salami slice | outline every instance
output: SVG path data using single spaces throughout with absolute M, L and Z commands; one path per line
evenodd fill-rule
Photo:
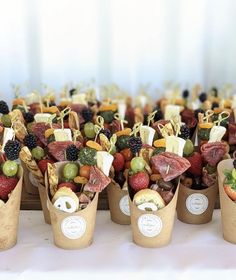
M 43 123 L 36 123 L 32 126 L 32 130 L 35 135 L 40 141 L 42 143 L 46 146 L 47 144 L 47 139 L 45 137 L 45 132 L 46 130 L 51 128 L 50 125 L 42 122 Z M 52 124 L 53 128 L 59 128 L 61 127 L 60 124 Z
M 202 180 L 205 185 L 209 187 L 215 184 L 217 180 L 217 175 L 216 173 L 210 174 L 204 169 L 203 168 L 203 173 Z
M 111 181 L 111 179 L 104 174 L 100 169 L 95 166 L 91 166 L 90 171 L 90 177 L 88 182 L 84 187 L 84 191 L 96 192 L 100 192 L 107 187 L 107 186 Z
M 229 137 L 228 139 L 229 145 L 235 145 L 236 143 L 236 124 L 234 123 L 231 124 L 231 122 L 228 126 Z
M 163 152 L 151 158 L 151 162 L 161 175 L 164 181 L 169 181 L 177 177 L 185 172 L 190 166 L 190 164 L 188 160 L 177 155 L 173 153 L 167 152 Z
M 55 141 L 48 144 L 48 151 L 50 155 L 54 157 L 57 161 L 62 161 L 66 160 L 65 155 L 66 148 L 70 145 L 74 144 L 74 142 L 72 141 Z M 78 140 L 75 144 L 77 148 L 81 148 L 79 147 L 82 145 Z
M 226 146 L 227 145 L 221 142 L 214 142 L 212 143 L 206 143 L 201 146 L 201 149 L 202 155 L 204 159 L 208 164 L 212 166 L 216 166 L 223 158 L 227 151 Z

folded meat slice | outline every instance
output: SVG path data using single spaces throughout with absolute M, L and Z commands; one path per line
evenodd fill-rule
M 111 181 L 111 179 L 104 174 L 100 169 L 95 166 L 91 166 L 90 171 L 90 177 L 88 182 L 84 187 L 84 191 L 96 192 L 100 192 L 107 187 L 107 186 Z
M 54 157 L 57 161 L 62 161 L 66 160 L 65 155 L 66 150 L 69 145 L 75 144 L 77 148 L 81 148 L 80 147 L 82 144 L 78 141 L 75 142 L 75 143 L 72 141 L 55 141 L 48 144 L 48 151 L 50 155 Z
M 227 148 L 225 143 L 219 142 L 215 142 L 211 143 L 207 143 L 202 145 L 201 148 L 202 155 L 204 159 L 208 164 L 212 166 L 216 166 L 223 158 L 227 151 Z
M 228 126 L 229 138 L 228 143 L 229 141 L 229 145 L 235 145 L 236 143 L 236 124 L 233 123 L 232 125 L 231 122 Z
M 40 123 L 36 123 L 32 126 L 32 130 L 35 135 L 40 141 L 41 142 L 46 146 L 47 144 L 47 140 L 45 136 L 45 132 L 46 130 L 51 128 L 49 124 L 38 122 Z M 62 126 L 59 124 L 52 124 L 52 127 L 56 129 L 56 128 L 60 128 Z
M 151 162 L 161 175 L 164 181 L 169 181 L 177 177 L 185 172 L 190 166 L 190 164 L 188 160 L 173 153 L 169 152 L 163 152 L 151 158 Z

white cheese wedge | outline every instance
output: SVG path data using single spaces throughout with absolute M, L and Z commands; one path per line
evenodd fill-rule
M 172 105 L 168 104 L 170 105 L 166 105 L 165 110 L 165 114 L 164 116 L 165 120 L 170 120 L 176 117 L 177 115 L 180 119 L 180 106 L 176 105 Z
M 194 100 L 196 101 L 192 101 L 191 104 L 191 108 L 194 110 L 199 109 L 200 105 L 200 104 L 199 100 Z
M 217 142 L 221 141 L 226 131 L 226 128 L 222 126 L 213 126 L 211 129 L 209 137 L 209 141 L 207 142 Z
M 114 158 L 111 154 L 105 151 L 98 151 L 97 154 L 97 165 L 100 170 L 107 176 L 109 176 L 110 169 Z
M 166 139 L 166 152 L 171 152 L 176 154 L 180 156 L 183 156 L 183 151 L 185 144 L 186 141 L 183 139 L 179 137 L 172 135 L 170 136 L 168 136 L 164 139 Z
M 55 140 L 58 141 L 72 141 L 72 139 L 71 130 L 69 129 L 55 129 L 54 132 Z
M 118 105 L 118 111 L 120 118 L 120 119 L 124 120 L 125 119 L 125 115 L 127 107 L 126 103 L 122 102 L 119 102 Z
M 147 126 L 143 126 L 143 124 L 140 128 L 140 136 L 143 144 L 147 144 L 151 146 L 152 146 L 153 140 L 155 134 L 155 130 L 151 127 Z
M 2 151 L 4 151 L 4 148 L 8 140 L 12 140 L 14 138 L 15 134 L 14 130 L 11 128 L 4 128 L 3 138 L 2 145 Z
M 34 120 L 35 118 L 36 123 L 43 122 L 48 122 L 51 116 L 51 114 L 47 113 L 38 113 L 34 116 Z
M 74 104 L 78 104 L 87 105 L 85 106 L 89 105 L 87 103 L 86 97 L 86 93 L 77 93 L 79 94 L 72 95 L 72 103 Z

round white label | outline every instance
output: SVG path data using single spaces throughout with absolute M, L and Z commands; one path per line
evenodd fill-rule
M 38 187 L 38 182 L 37 181 L 31 172 L 29 172 L 29 179 L 32 185 L 36 187 Z
M 119 205 L 120 209 L 122 212 L 124 214 L 128 216 L 130 216 L 130 212 L 129 203 L 128 195 L 123 196 L 120 200 Z
M 194 194 L 189 195 L 187 199 L 186 200 L 186 206 L 189 212 L 196 215 L 199 215 L 205 212 L 208 207 L 208 198 L 203 194 L 198 193 L 194 193 Z
M 154 237 L 158 235 L 161 231 L 163 226 L 161 218 L 153 214 L 144 214 L 140 216 L 138 220 L 138 227 L 140 231 L 144 236 L 149 237 Z
M 77 239 L 83 236 L 86 230 L 86 222 L 84 218 L 79 216 L 71 216 L 64 219 L 61 224 L 61 228 L 62 232 L 67 238 L 72 239 Z

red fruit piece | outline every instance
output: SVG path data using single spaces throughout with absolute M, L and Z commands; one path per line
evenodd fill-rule
M 15 187 L 18 182 L 18 179 L 13 177 L 7 177 L 3 175 L 0 175 L 0 199 L 4 200 L 8 199 L 8 196 Z
M 149 182 L 149 177 L 147 173 L 142 171 L 143 172 L 139 172 L 130 176 L 129 177 L 129 184 L 132 189 L 136 192 L 142 189 L 148 188 Z
M 230 198 L 234 201 L 236 201 L 236 190 L 231 187 L 231 185 L 224 185 L 224 189 L 226 193 L 229 197 Z
M 115 153 L 114 155 L 114 159 L 112 164 L 115 170 L 115 171 L 119 171 L 123 170 L 125 162 L 124 157 L 121 153 Z
M 60 183 L 58 186 L 58 190 L 59 189 L 63 187 L 66 187 L 70 188 L 74 193 L 75 191 L 76 193 L 77 189 L 76 185 L 70 182 L 62 182 L 64 183 Z
M 43 159 L 38 162 L 38 166 L 42 173 L 45 174 L 45 173 L 47 169 L 47 164 L 49 163 L 53 164 L 54 162 L 53 160 L 47 159 Z
M 187 171 L 188 172 L 195 176 L 201 176 L 202 174 L 202 167 L 203 169 L 202 162 L 202 157 L 200 153 L 196 152 L 195 152 L 188 157 L 185 158 L 189 161 L 189 162 L 191 165 Z

